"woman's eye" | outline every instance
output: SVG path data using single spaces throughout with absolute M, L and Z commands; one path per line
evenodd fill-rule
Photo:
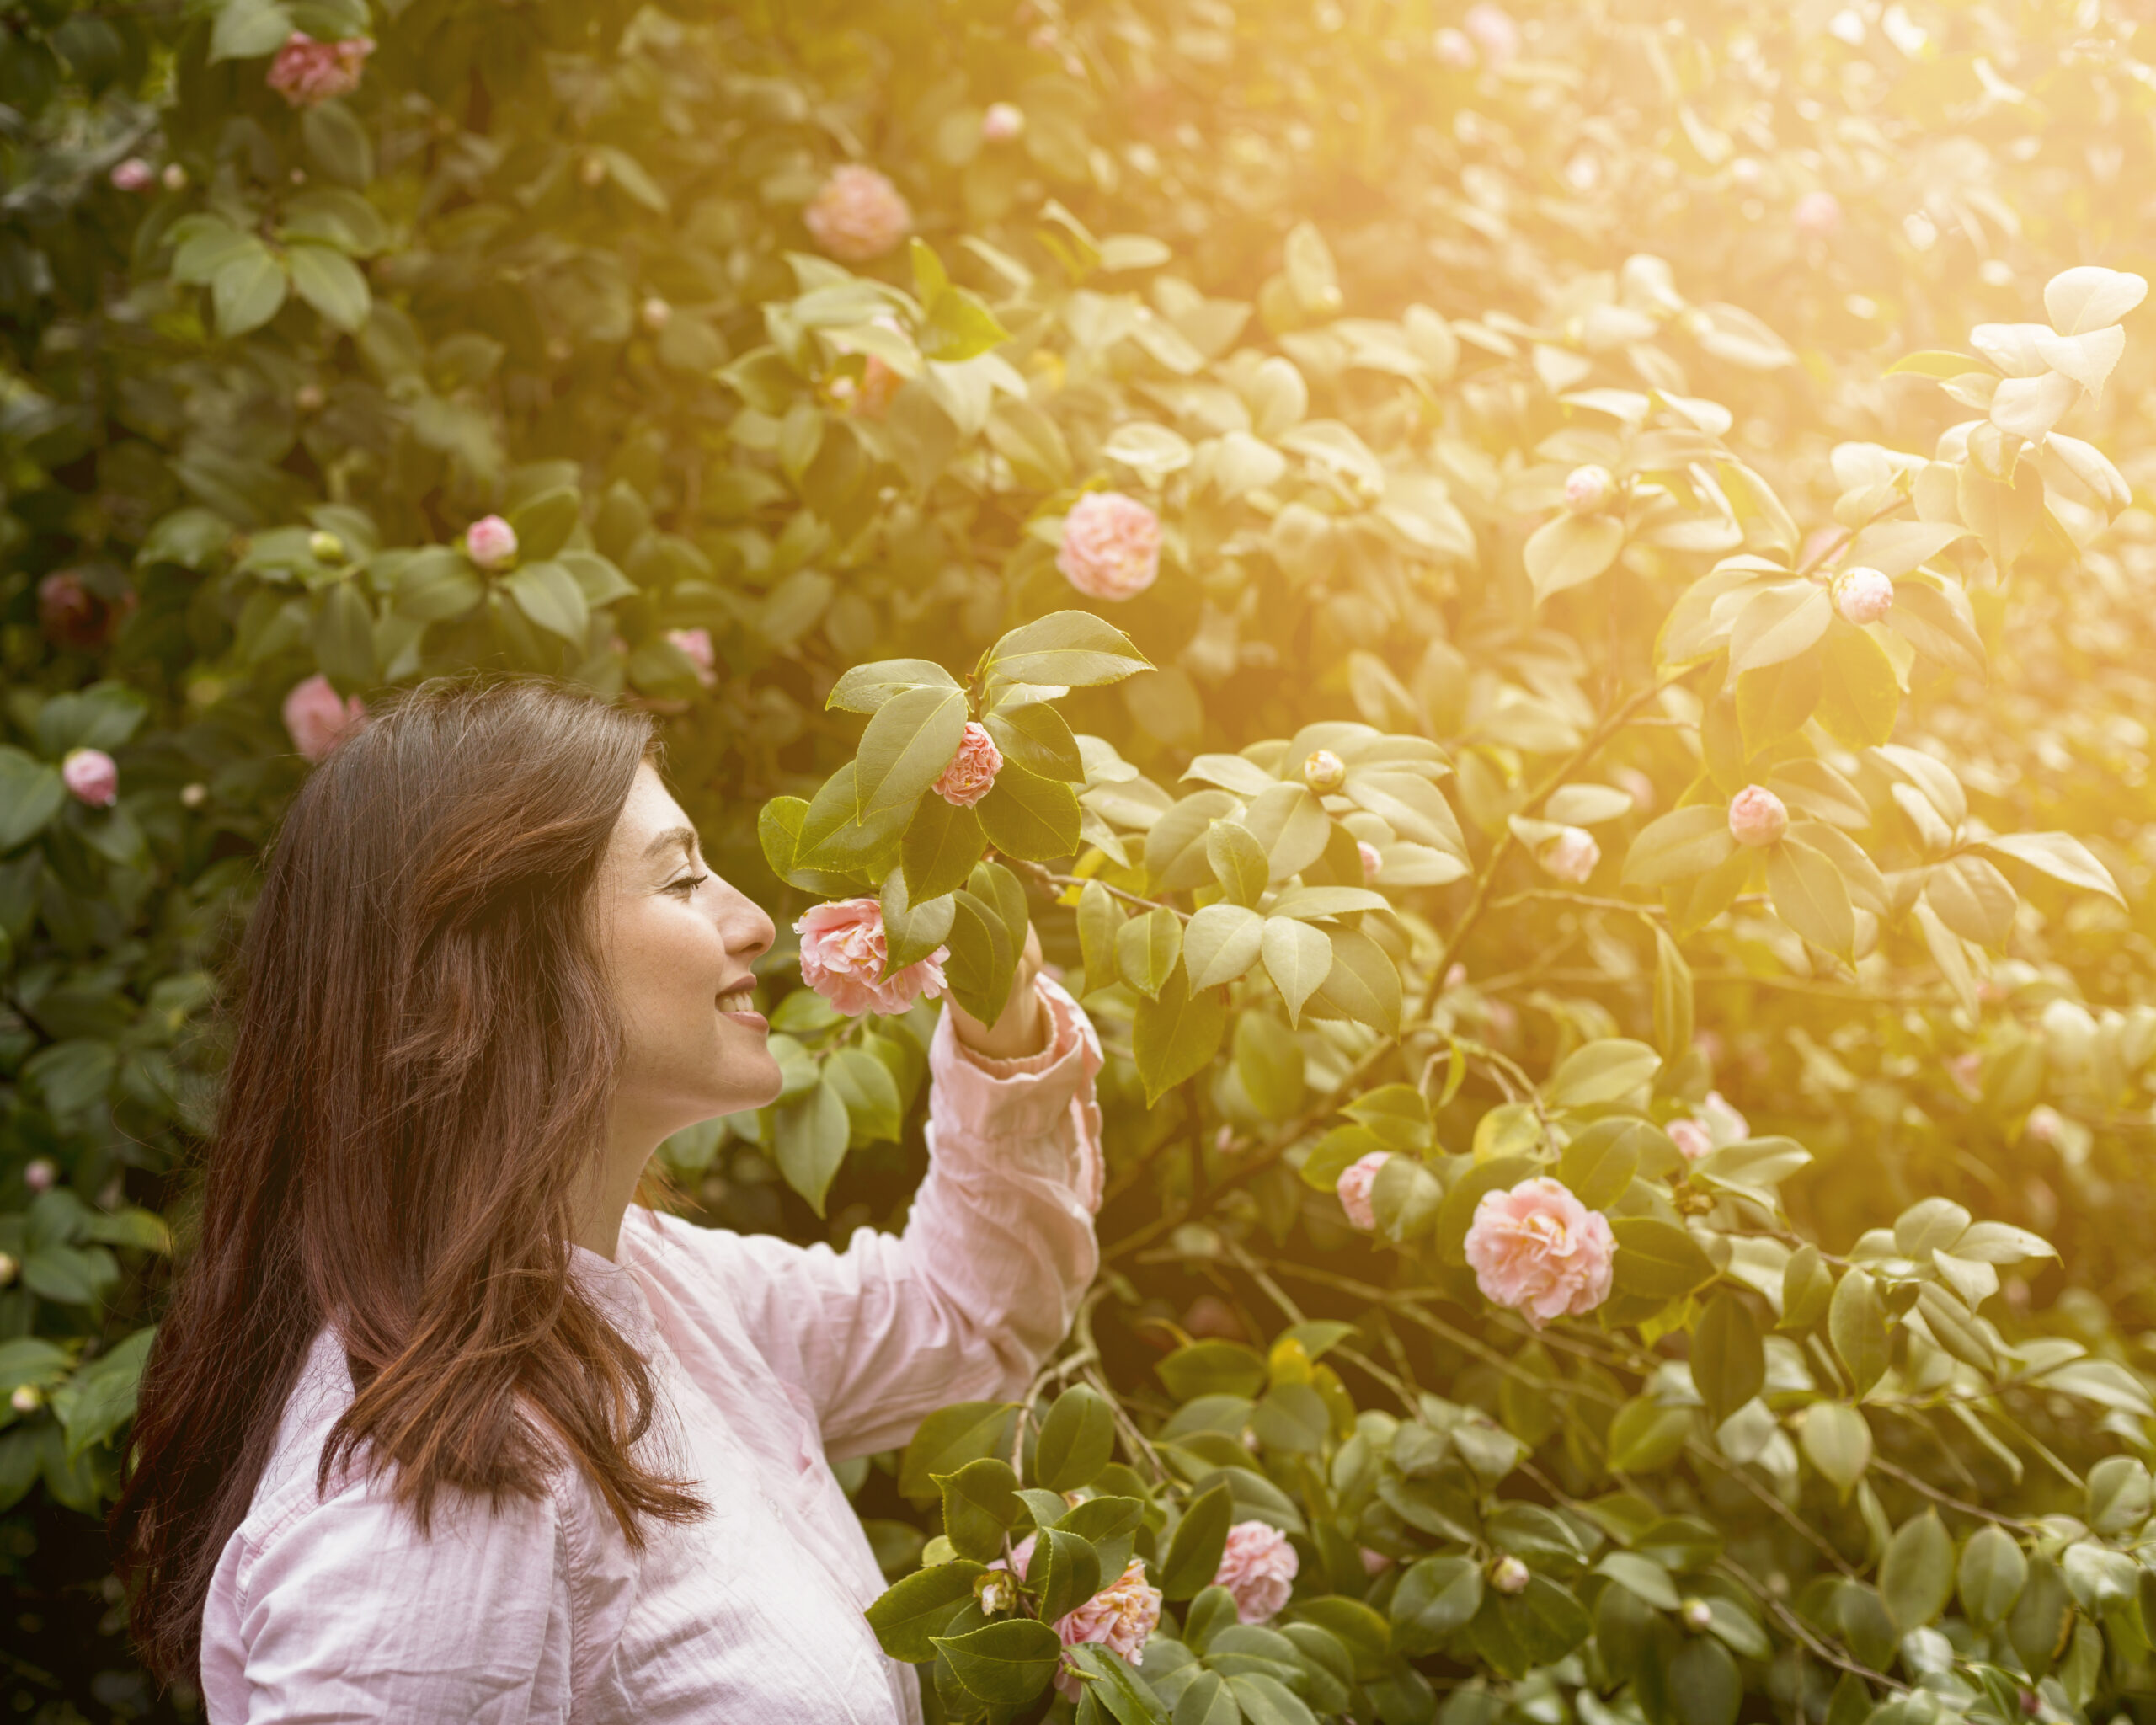
M 708 873 L 681 877 L 669 884 L 665 890 L 677 894 L 686 898 L 692 895 L 696 889 L 710 879 Z

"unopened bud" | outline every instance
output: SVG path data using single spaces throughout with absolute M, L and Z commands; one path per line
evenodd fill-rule
M 302 385 L 294 393 L 294 405 L 302 414 L 311 414 L 319 412 L 326 403 L 325 393 L 319 385 L 311 382 Z
M 1682 1603 L 1680 1614 L 1684 1627 L 1694 1632 L 1704 1632 L 1712 1626 L 1713 1620 L 1712 1609 L 1706 1600 L 1695 1597 L 1687 1597 Z
M 1564 485 L 1566 510 L 1579 516 L 1595 513 L 1605 508 L 1616 494 L 1616 482 L 1608 468 L 1598 464 L 1586 464 L 1577 467 L 1569 474 Z
M 185 169 L 179 163 L 168 163 L 162 171 L 160 177 L 161 183 L 167 190 L 175 192 L 184 190 L 188 183 L 188 176 Z
M 605 183 L 608 172 L 605 160 L 595 155 L 584 157 L 579 165 L 578 172 L 580 183 L 588 189 L 596 189 Z
M 1492 1565 L 1489 1573 L 1490 1584 L 1500 1593 L 1516 1596 L 1527 1588 L 1532 1578 L 1528 1566 L 1518 1557 L 1508 1554 L 1501 1557 Z
M 207 786 L 196 781 L 184 786 L 179 794 L 183 806 L 190 810 L 198 810 L 205 806 L 209 799 L 209 791 Z
M 324 530 L 317 530 L 310 534 L 308 541 L 309 554 L 318 561 L 327 563 L 339 563 L 345 560 L 346 548 L 339 536 Z
M 24 1169 L 23 1177 L 25 1185 L 33 1192 L 42 1193 L 51 1188 L 56 1181 L 57 1169 L 51 1159 L 41 1157 L 32 1161 Z
M 1895 600 L 1892 580 L 1879 569 L 1858 565 L 1841 569 L 1831 584 L 1831 595 L 1838 613 L 1846 621 L 1858 627 L 1879 622 L 1891 611 Z
M 1321 795 L 1337 792 L 1344 786 L 1347 775 L 1346 765 L 1337 754 L 1328 750 L 1320 749 L 1312 751 L 1306 758 L 1303 768 L 1304 781 L 1310 789 Z
M 662 333 L 670 321 L 673 309 L 666 300 L 658 296 L 651 296 L 643 302 L 639 313 L 640 320 L 646 329 L 654 334 Z
M 1740 844 L 1761 849 L 1779 843 L 1786 831 L 1790 820 L 1787 808 L 1780 798 L 1765 788 L 1753 784 L 1742 790 L 1730 803 L 1727 819 L 1730 833 Z
M 981 1612 L 986 1616 L 995 1616 L 1011 1610 L 1017 1601 L 1016 1583 L 1007 1571 L 995 1570 L 985 1573 L 975 1583 L 976 1600 Z
M 980 129 L 983 139 L 992 143 L 1010 142 L 1020 136 L 1025 129 L 1026 120 L 1022 109 L 1006 101 L 990 104 L 984 114 Z
M 43 1393 L 35 1386 L 23 1385 L 13 1389 L 9 1398 L 10 1406 L 18 1414 L 27 1415 L 35 1412 L 44 1403 Z

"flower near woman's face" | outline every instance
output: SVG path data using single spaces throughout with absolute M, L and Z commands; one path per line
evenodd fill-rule
M 1287 1605 L 1299 1567 L 1299 1557 L 1283 1533 L 1265 1523 L 1251 1519 L 1232 1525 L 1213 1583 L 1227 1589 L 1235 1600 L 1239 1621 L 1247 1624 L 1264 1622 Z
M 1556 1179 L 1538 1176 L 1507 1190 L 1486 1192 L 1480 1200 L 1465 1240 L 1465 1253 L 1482 1293 L 1495 1304 L 1519 1311 L 1538 1328 L 1557 1316 L 1585 1313 L 1599 1306 L 1610 1295 L 1616 1242 L 1606 1215 L 1585 1207 L 1575 1194 Z
M 801 937 L 801 967 L 804 981 L 841 1013 L 856 1017 L 870 1012 L 892 1016 L 906 1012 L 920 999 L 941 997 L 947 987 L 942 966 L 949 953 L 946 946 L 883 979 L 881 975 L 888 950 L 882 910 L 875 897 L 862 897 L 815 905 L 793 925 Z

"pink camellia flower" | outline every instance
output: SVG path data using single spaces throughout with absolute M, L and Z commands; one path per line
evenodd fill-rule
M 715 649 L 708 629 L 702 628 L 668 630 L 665 639 L 681 652 L 694 665 L 698 681 L 706 689 L 715 686 L 717 681 Z
M 1160 1589 L 1146 1583 L 1144 1560 L 1133 1557 L 1119 1578 L 1053 1625 L 1064 1648 L 1102 1644 L 1134 1667 L 1142 1664 L 1144 1647 L 1158 1625 L 1163 1597 Z M 1030 1535 L 1013 1547 L 1009 1570 L 1021 1577 L 1027 1574 L 1036 1537 Z M 1067 1668 L 1058 1671 L 1056 1687 L 1067 1699 L 1077 1700 L 1083 1688 L 1079 1680 Z M 1007 1567 L 1000 1557 L 986 1566 L 991 1571 Z
M 1616 481 L 1608 468 L 1598 464 L 1587 464 L 1575 467 L 1566 478 L 1564 489 L 1566 510 L 1577 515 L 1590 515 L 1604 509 L 1616 494 Z
M 497 515 L 487 515 L 471 523 L 465 534 L 466 552 L 471 561 L 483 569 L 494 570 L 505 567 L 515 556 L 519 548 L 516 531 L 504 518 Z
M 356 37 L 330 42 L 318 41 L 302 31 L 294 30 L 277 52 L 267 75 L 267 84 L 295 108 L 312 107 L 356 89 L 361 81 L 363 63 L 376 45 L 370 38 Z
M 1000 101 L 991 104 L 985 111 L 981 124 L 981 135 L 985 142 L 998 143 L 1013 141 L 1022 134 L 1027 122 L 1023 111 L 1013 104 Z
M 1830 592 L 1837 611 L 1844 620 L 1854 625 L 1861 626 L 1881 621 L 1891 611 L 1895 599 L 1892 579 L 1877 569 L 1855 566 L 1843 569 L 1833 579 Z
M 1472 40 L 1463 30 L 1448 26 L 1437 30 L 1433 40 L 1433 50 L 1440 64 L 1454 70 L 1470 70 L 1477 62 L 1477 54 Z
M 803 222 L 819 249 L 846 263 L 862 263 L 883 256 L 904 243 L 913 230 L 914 217 L 907 201 L 888 177 L 865 164 L 846 163 L 834 169 L 804 211 Z
M 1364 879 L 1366 884 L 1374 884 L 1381 876 L 1383 867 L 1383 858 L 1377 847 L 1368 841 L 1358 840 L 1357 848 Z
M 41 1193 L 52 1188 L 57 1178 L 56 1165 L 49 1158 L 40 1157 L 34 1160 L 25 1166 L 23 1173 L 24 1183 L 33 1192 Z
M 1758 849 L 1780 842 L 1790 825 L 1787 807 L 1778 795 L 1758 785 L 1749 785 L 1731 801 L 1728 811 L 1728 827 L 1732 836 L 1741 844 Z
M 938 998 L 947 988 L 942 966 L 949 953 L 946 946 L 886 978 L 881 975 L 888 953 L 883 915 L 878 899 L 860 897 L 814 906 L 792 926 L 801 938 L 801 969 L 805 982 L 841 1012 L 853 1017 L 873 1012 L 892 1016 L 906 1012 L 919 998 Z
M 1807 192 L 1797 200 L 1792 210 L 1792 224 L 1800 235 L 1807 238 L 1825 238 L 1838 230 L 1843 218 L 1842 206 L 1833 193 L 1821 190 Z
M 984 725 L 975 721 L 967 721 L 960 743 L 948 766 L 932 787 L 936 793 L 953 807 L 970 808 L 980 802 L 992 788 L 1004 761 L 1001 751 Z
M 1554 879 L 1573 884 L 1582 884 L 1589 879 L 1600 859 L 1599 847 L 1593 836 L 1582 827 L 1566 826 L 1557 836 L 1545 845 L 1537 855 L 1540 868 Z
M 1157 578 L 1161 537 L 1160 518 L 1145 504 L 1119 492 L 1086 493 L 1067 512 L 1057 566 L 1074 587 L 1091 597 L 1110 601 L 1127 600 L 1148 589 Z
M 135 193 L 147 189 L 155 181 L 155 172 L 146 161 L 140 158 L 130 157 L 115 165 L 109 174 L 109 184 L 123 193 Z
M 1500 66 L 1517 57 L 1521 51 L 1522 37 L 1519 26 L 1508 12 L 1486 0 L 1470 8 L 1461 21 L 1463 29 L 1490 64 Z
M 1687 1161 L 1698 1161 L 1716 1149 L 1747 1140 L 1751 1135 L 1747 1119 L 1716 1091 L 1710 1091 L 1694 1115 L 1673 1121 L 1668 1128 L 1668 1134 Z
M 1545 1176 L 1529 1179 L 1508 1190 L 1486 1192 L 1478 1203 L 1465 1242 L 1465 1255 L 1483 1294 L 1492 1302 L 1522 1312 L 1537 1329 L 1559 1316 L 1577 1316 L 1599 1306 L 1610 1294 L 1616 1242 L 1606 1215 L 1589 1210 L 1561 1182 Z
M 1364 1231 L 1374 1231 L 1377 1225 L 1371 1197 L 1377 1173 L 1390 1158 L 1390 1153 L 1380 1151 L 1366 1154 L 1342 1172 L 1336 1183 L 1337 1194 L 1351 1226 Z
M 78 747 L 67 752 L 62 760 L 61 776 L 66 789 L 79 801 L 93 808 L 109 808 L 116 801 L 118 782 L 117 767 L 111 756 L 101 750 Z
M 311 763 L 319 762 L 344 736 L 362 726 L 367 710 L 358 697 L 341 700 L 325 676 L 318 674 L 293 686 L 282 704 L 282 720 L 299 753 Z
M 1667 1129 L 1668 1135 L 1687 1162 L 1700 1160 L 1710 1152 L 1714 1146 L 1712 1138 L 1706 1126 L 1696 1118 L 1687 1117 L 1672 1120 Z
M 1299 1556 L 1283 1533 L 1262 1521 L 1247 1520 L 1232 1525 L 1213 1583 L 1227 1589 L 1235 1599 L 1238 1620 L 1246 1624 L 1263 1622 L 1276 1615 L 1288 1602 L 1299 1567 Z

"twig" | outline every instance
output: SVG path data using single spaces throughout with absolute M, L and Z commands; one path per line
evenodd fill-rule
M 1874 1453 L 1870 1466 L 1945 1508 L 2020 1533 L 2036 1532 L 2037 1525 L 2024 1519 L 2002 1515 L 1941 1492 L 1919 1477 Z

